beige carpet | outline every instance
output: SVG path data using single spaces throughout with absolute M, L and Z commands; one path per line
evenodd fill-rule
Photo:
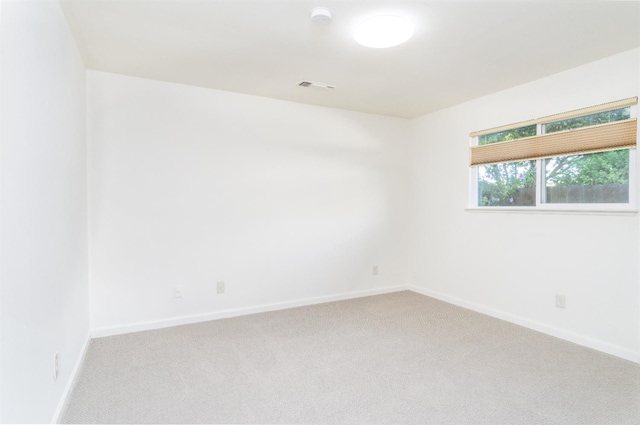
M 310 423 L 343 424 L 640 424 L 640 369 L 639 365 L 410 292 L 383 295 L 92 340 L 63 420 L 67 423 Z

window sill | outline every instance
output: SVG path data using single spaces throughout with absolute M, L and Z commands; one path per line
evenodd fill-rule
M 514 213 L 537 214 L 551 214 L 574 215 L 603 215 L 626 216 L 638 215 L 639 210 L 634 208 L 625 207 L 615 208 L 557 208 L 549 207 L 545 208 L 527 207 L 467 207 L 464 211 L 476 213 Z

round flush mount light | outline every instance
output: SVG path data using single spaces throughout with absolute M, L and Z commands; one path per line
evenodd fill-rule
M 383 15 L 373 17 L 366 20 L 356 29 L 354 36 L 355 40 L 361 45 L 372 48 L 386 48 L 396 46 L 405 42 L 410 39 L 413 34 L 413 26 L 408 19 L 398 16 Z

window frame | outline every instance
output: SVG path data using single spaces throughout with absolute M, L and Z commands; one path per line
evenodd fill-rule
M 629 148 L 629 203 L 543 203 L 543 195 L 546 185 L 546 173 L 544 167 L 544 161 L 549 158 L 536 159 L 536 203 L 532 206 L 478 206 L 478 185 L 479 181 L 478 177 L 480 165 L 469 166 L 469 201 L 468 210 L 481 211 L 563 212 L 604 212 L 637 213 L 637 188 L 637 148 Z M 638 118 L 638 104 L 627 106 L 631 109 L 629 119 Z M 536 135 L 545 134 L 545 122 L 536 124 Z M 479 136 L 469 137 L 469 143 L 470 147 L 478 146 Z

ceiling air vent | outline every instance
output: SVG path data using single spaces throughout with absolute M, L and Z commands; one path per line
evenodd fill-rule
M 303 81 L 297 85 L 307 88 L 311 88 L 323 90 L 330 90 L 335 89 L 335 86 L 323 83 L 306 81 Z

